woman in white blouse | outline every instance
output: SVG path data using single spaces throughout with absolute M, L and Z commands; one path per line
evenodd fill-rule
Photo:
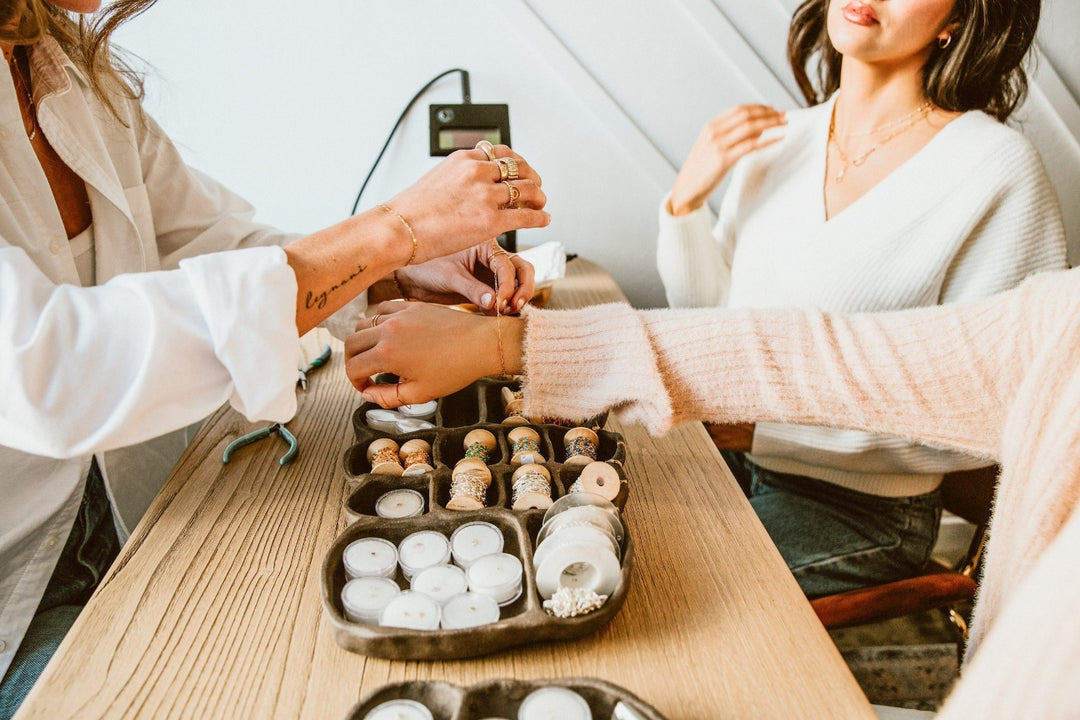
M 1018 133 L 1003 124 L 1023 97 L 1026 86 L 1022 65 L 1039 19 L 1039 0 L 999 3 L 975 0 L 807 0 L 795 12 L 789 38 L 789 57 L 800 87 L 812 108 L 785 113 L 765 106 L 739 106 L 707 124 L 659 212 L 658 266 L 671 307 L 812 307 L 831 312 L 876 312 L 968 300 L 1010 289 L 1031 273 L 1065 268 L 1064 233 L 1057 200 L 1035 149 Z M 944 473 L 983 464 L 966 456 L 877 434 L 762 422 L 755 426 L 751 453 L 724 453 L 761 519 L 808 596 L 812 597 L 907 576 L 921 568 L 935 541 L 941 509 L 937 488 Z M 731 175 L 715 227 L 705 200 Z
M 539 177 L 526 161 L 503 146 L 456 153 L 384 205 L 301 239 L 252 222 L 252 208 L 240 198 L 184 164 L 172 143 L 140 107 L 141 85 L 110 50 L 109 37 L 118 24 L 150 7 L 154 0 L 118 0 L 94 17 L 101 0 L 1 0 L 0 43 L 9 70 L 0 81 L 0 382 L 0 616 L 0 718 L 10 717 L 107 567 L 119 544 L 113 516 L 125 496 L 125 481 L 101 459 L 103 452 L 142 443 L 197 421 L 227 401 L 251 420 L 286 421 L 295 413 L 299 337 L 376 281 L 402 268 L 402 284 L 423 293 L 423 277 L 439 276 L 437 291 L 453 288 L 477 304 L 520 306 L 532 293 L 531 269 L 516 257 L 496 252 L 489 239 L 510 229 L 548 224 Z M 498 294 L 474 280 L 468 270 L 479 262 L 500 275 Z M 519 178 L 508 184 L 496 157 L 516 159 Z M 443 272 L 405 270 L 434 262 Z

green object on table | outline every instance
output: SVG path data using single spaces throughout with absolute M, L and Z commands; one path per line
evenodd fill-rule
M 268 427 L 257 430 L 242 436 L 229 444 L 223 453 L 222 458 L 223 464 L 227 464 L 235 451 L 240 448 L 256 442 L 273 434 L 277 434 L 288 443 L 289 449 L 279 460 L 279 465 L 283 466 L 292 461 L 298 453 L 299 446 L 296 438 L 282 423 L 275 423 Z
M 327 344 L 320 355 L 310 362 L 307 367 L 299 371 L 298 383 L 305 392 L 308 387 L 308 374 L 317 369 L 325 365 L 331 357 L 331 347 Z

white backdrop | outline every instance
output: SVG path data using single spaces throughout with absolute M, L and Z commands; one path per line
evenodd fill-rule
M 797 0 L 569 0 L 307 0 L 303 3 L 247 0 L 161 0 L 145 15 L 127 24 L 116 41 L 149 63 L 148 106 L 191 162 L 253 201 L 262 220 L 292 231 L 313 231 L 347 215 L 361 182 L 401 109 L 422 85 L 443 70 L 460 66 L 470 71 L 473 102 L 508 102 L 514 146 L 542 172 L 554 222 L 548 229 L 519 232 L 519 242 L 534 244 L 552 239 L 608 268 L 636 306 L 661 306 L 665 300 L 653 265 L 657 207 L 703 122 L 733 104 L 757 99 L 791 109 L 798 105 L 784 57 L 787 22 Z M 1080 54 L 1071 39 L 1080 27 L 1080 10 L 1074 0 L 1050 0 L 1046 8 L 1036 86 L 1023 125 L 1043 152 L 1068 214 L 1072 259 L 1080 262 L 1080 146 Z M 386 154 L 360 205 L 364 209 L 393 195 L 437 162 L 428 156 L 427 104 L 460 101 L 460 81 L 451 75 L 420 100 Z

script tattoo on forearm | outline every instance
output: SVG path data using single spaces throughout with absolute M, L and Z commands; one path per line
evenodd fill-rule
M 358 265 L 356 271 L 341 281 L 335 284 L 326 290 L 316 295 L 312 292 L 308 291 L 305 301 L 306 310 L 311 308 L 323 309 L 327 303 L 329 295 L 347 284 L 367 269 L 362 265 Z

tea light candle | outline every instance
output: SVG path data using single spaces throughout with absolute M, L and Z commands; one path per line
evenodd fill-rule
M 387 518 L 405 518 L 418 516 L 423 513 L 425 501 L 423 496 L 420 492 L 407 488 L 398 488 L 385 493 L 378 498 L 375 504 L 375 512 L 378 517 Z
M 608 549 L 598 544 L 587 542 L 558 544 L 545 555 L 544 562 L 536 566 L 536 582 L 539 593 L 546 601 L 561 587 L 590 589 L 600 595 L 610 596 L 617 585 L 620 575 L 620 563 L 617 557 Z
M 489 522 L 476 521 L 464 524 L 455 529 L 451 535 L 451 549 L 454 562 L 462 568 L 467 569 L 479 558 L 483 556 L 502 552 L 504 545 L 504 537 L 499 528 Z
M 422 430 L 430 430 L 436 427 L 434 424 L 425 420 L 413 418 L 402 418 L 397 421 L 395 425 L 396 431 L 401 434 L 405 434 Z
M 422 592 L 435 600 L 442 606 L 451 598 L 467 591 L 467 580 L 465 571 L 454 565 L 440 565 L 424 569 L 412 577 L 410 586 L 411 590 Z
M 433 715 L 427 707 L 417 701 L 406 699 L 395 699 L 381 703 L 366 714 L 362 720 L 433 720 Z
M 373 576 L 392 577 L 395 573 L 398 561 L 398 552 L 394 544 L 382 538 L 372 537 L 366 537 L 354 541 L 347 545 L 343 552 L 343 562 L 346 575 L 348 579 Z
M 522 426 L 515 428 L 508 433 L 507 437 L 511 444 L 511 450 L 512 454 L 511 463 L 517 465 L 532 463 L 537 464 L 545 462 L 545 458 L 539 451 L 540 436 L 535 430 L 529 427 Z
M 583 427 L 574 427 L 564 435 L 564 443 L 566 454 L 565 464 L 570 465 L 585 465 L 596 460 L 599 446 L 599 438 L 593 430 Z
M 464 438 L 463 443 L 466 458 L 475 458 L 486 464 L 490 461 L 491 455 L 497 447 L 497 441 L 494 435 L 490 431 L 480 428 L 469 431 Z
M 519 707 L 518 720 L 593 720 L 591 710 L 586 700 L 580 695 L 566 688 L 558 687 L 545 687 L 532 692 L 526 696 Z
M 621 479 L 616 469 L 611 465 L 605 462 L 590 462 L 583 469 L 577 481 L 573 485 L 579 487 L 581 492 L 595 493 L 609 501 L 614 501 L 621 488 Z
M 375 474 L 385 474 L 399 476 L 404 472 L 398 456 L 399 446 L 395 441 L 389 438 L 380 438 L 371 442 L 367 449 L 366 455 L 371 467 L 371 472 Z
M 437 401 L 433 400 L 425 403 L 401 405 L 397 410 L 400 414 L 407 418 L 420 418 L 424 419 L 431 418 L 435 414 L 437 407 Z
M 394 627 L 417 630 L 437 630 L 441 619 L 441 606 L 432 598 L 422 593 L 410 590 L 402 593 L 393 598 L 384 608 L 380 616 L 379 625 L 389 627 Z
M 403 443 L 399 451 L 399 456 L 405 469 L 403 475 L 408 476 L 422 474 L 433 470 L 431 463 L 431 445 L 426 441 L 419 438 L 414 438 Z
M 393 433 L 397 431 L 396 422 L 402 418 L 397 412 L 381 408 L 374 408 L 366 411 L 365 416 L 366 422 L 369 427 L 384 432 Z
M 451 498 L 445 507 L 451 510 L 477 510 L 483 508 L 485 504 L 487 490 L 492 480 L 491 470 L 479 458 L 464 458 L 456 464 L 452 474 L 452 481 L 450 491 Z
M 402 540 L 398 547 L 398 559 L 405 578 L 410 579 L 421 570 L 434 566 L 447 564 L 450 557 L 450 547 L 449 540 L 440 532 L 429 530 L 423 530 L 411 534 Z
M 522 563 L 516 556 L 504 553 L 483 556 L 476 560 L 467 570 L 469 589 L 474 592 L 490 596 L 501 606 L 509 605 L 520 596 L 522 585 Z
M 500 619 L 500 609 L 495 599 L 489 596 L 474 592 L 465 592 L 449 599 L 443 607 L 441 623 L 442 629 L 447 630 L 469 628 L 495 623 Z
M 400 594 L 401 590 L 395 581 L 389 578 L 373 576 L 357 578 L 347 582 L 342 590 L 341 596 L 345 617 L 352 622 L 377 624 L 383 608 L 395 597 Z
M 513 472 L 512 479 L 512 506 L 513 510 L 538 509 L 545 509 L 551 506 L 552 502 L 551 493 L 551 477 L 549 471 L 542 465 L 528 463 L 522 465 Z

